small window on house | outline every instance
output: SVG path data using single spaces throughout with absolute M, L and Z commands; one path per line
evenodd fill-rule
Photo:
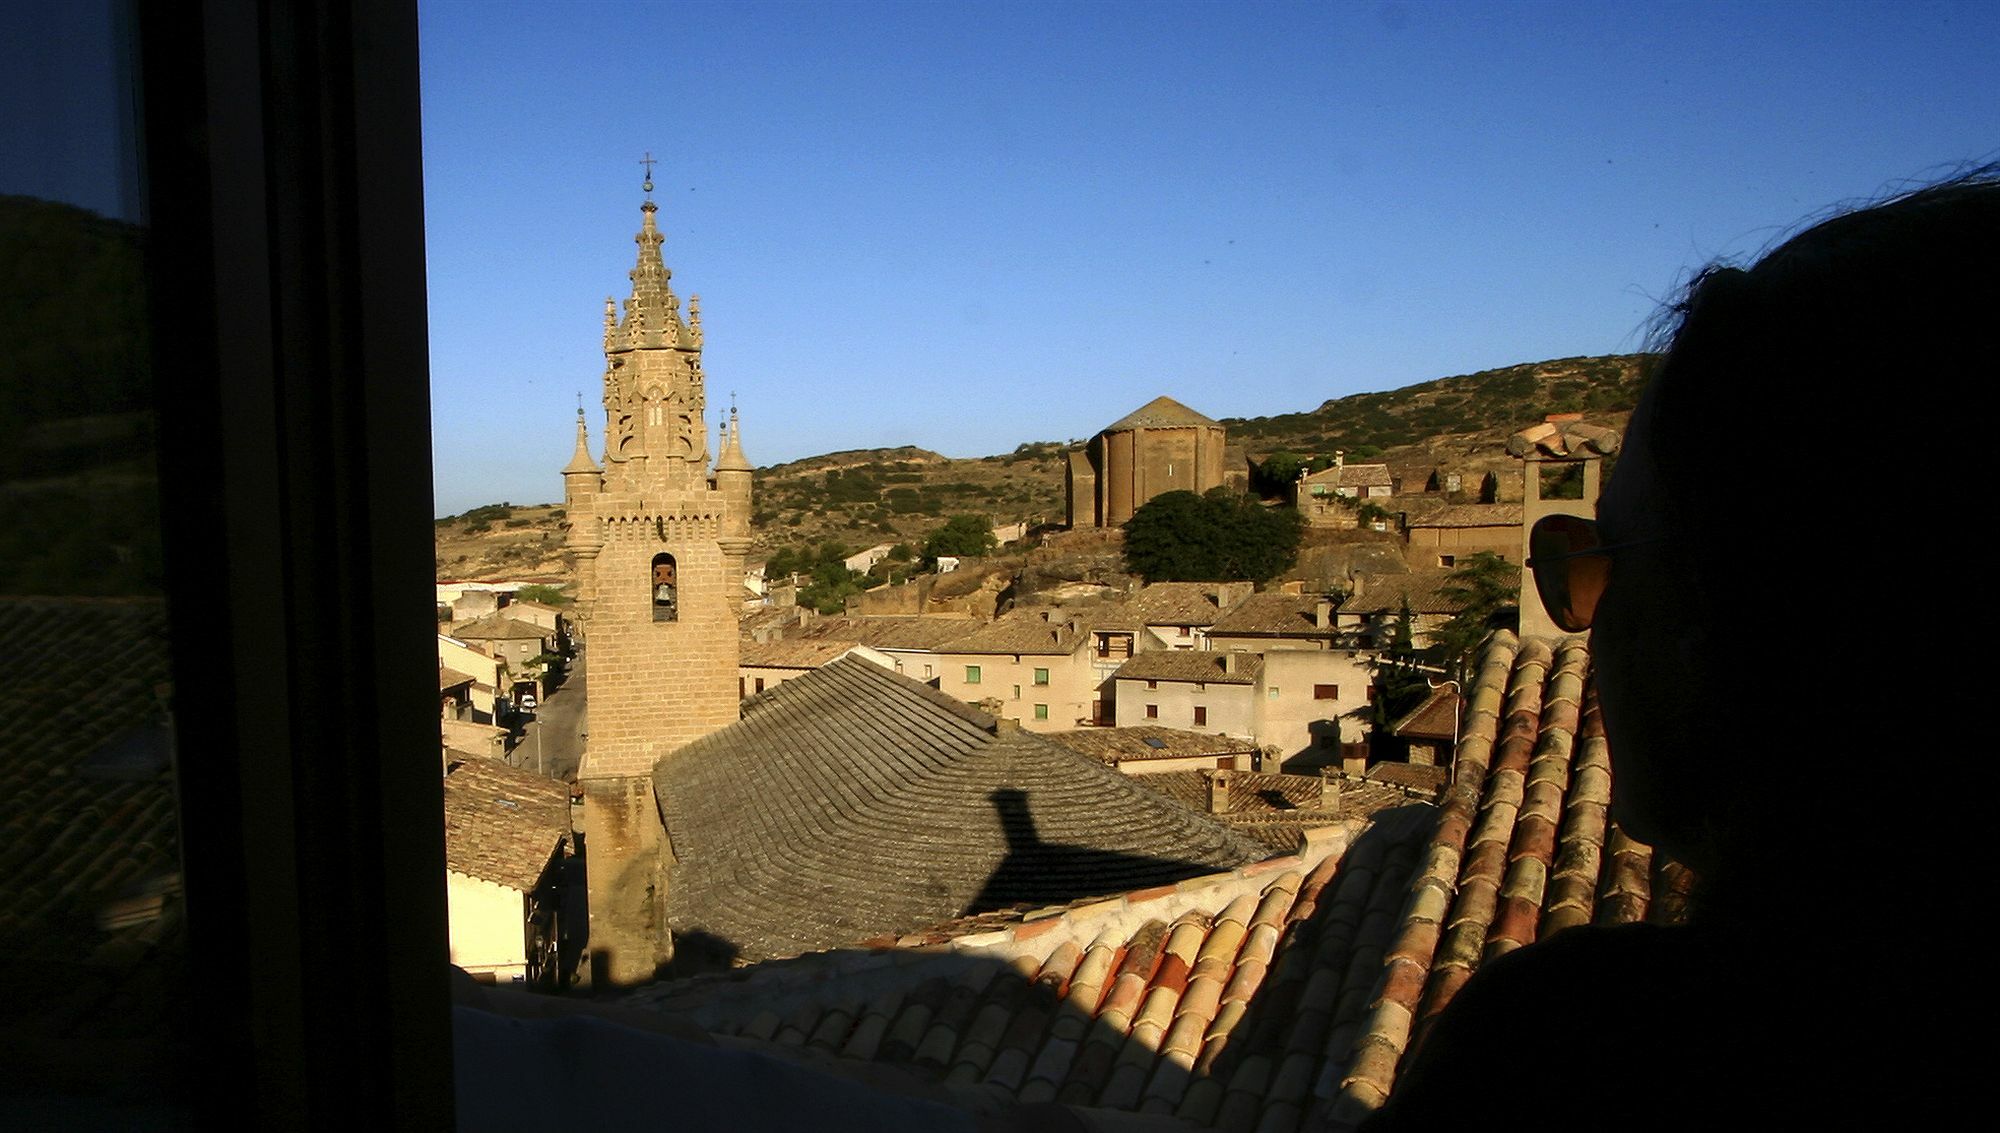
M 1339 690 L 1336 684 L 1314 684 L 1314 700 L 1339 700 Z
M 661 552 L 653 557 L 651 567 L 652 613 L 654 622 L 676 621 L 678 617 L 677 567 L 673 555 Z
M 1191 627 L 1187 626 L 1180 626 L 1178 629 L 1178 636 L 1183 637 L 1187 637 L 1191 636 Z
M 746 695 L 745 678 L 739 676 L 739 699 L 742 699 Z
M 1280 695 L 1280 689 L 1274 686 L 1267 689 L 1267 700 L 1274 700 L 1278 699 Z
M 1019 699 L 1021 695 L 1021 686 L 1017 685 L 1012 685 L 1012 698 Z
M 1048 704 L 1034 704 L 1034 719 L 1046 721 L 1049 717 Z
M 1158 719 L 1158 706 L 1155 704 L 1146 704 L 1144 714 L 1146 719 Z
M 980 684 L 980 666 L 974 665 L 967 665 L 965 668 L 965 676 L 964 680 L 966 684 Z
M 1455 555 L 1438 555 L 1438 565 L 1441 567 L 1455 567 Z
M 765 680 L 762 678 L 754 678 L 754 692 L 761 693 L 765 688 Z
M 1195 706 L 1193 710 L 1193 723 L 1198 726 L 1202 726 L 1207 724 L 1207 710 L 1205 706 Z
M 1049 670 L 1046 668 L 1037 668 L 1034 670 L 1033 683 L 1038 686 L 1047 686 L 1050 682 Z
M 1157 680 L 1147 680 L 1145 683 L 1147 690 L 1155 690 L 1158 688 L 1158 684 Z

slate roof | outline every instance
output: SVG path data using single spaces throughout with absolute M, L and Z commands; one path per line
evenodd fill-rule
M 1217 422 L 1166 396 L 1160 396 L 1105 428 L 1102 432 L 1112 432 L 1143 428 L 1221 426 Z
M 1255 653 L 1235 651 L 1162 650 L 1135 654 L 1114 672 L 1113 678 L 1119 680 L 1136 679 L 1242 685 L 1254 684 L 1263 670 L 1263 657 Z M 1225 658 L 1234 658 L 1234 672 L 1225 671 Z
M 860 646 L 858 642 L 833 638 L 792 638 L 763 643 L 747 641 L 740 645 L 740 666 L 747 667 L 812 669 L 825 664 Z
M 1345 464 L 1324 469 L 1301 478 L 1301 483 L 1321 483 L 1344 487 L 1362 488 L 1367 487 L 1393 487 L 1393 479 L 1388 465 L 1384 463 L 1366 463 L 1362 464 Z
M 1341 632 L 1333 628 L 1319 628 L 1314 621 L 1318 603 L 1324 599 L 1317 595 L 1293 595 L 1277 591 L 1249 595 L 1215 621 L 1209 630 L 1213 635 L 1329 637 Z
M 552 855 L 570 834 L 569 788 L 559 782 L 489 759 L 474 757 L 456 763 L 443 780 L 446 869 L 526 892 L 533 891 Z
M 451 636 L 465 640 L 497 640 L 544 639 L 550 636 L 553 631 L 502 613 L 494 613 L 457 625 L 451 632 Z
M 1393 1089 L 1403 1056 L 1483 961 L 1578 924 L 1680 920 L 1689 877 L 1609 822 L 1609 755 L 1587 676 L 1584 640 L 1521 642 L 1504 632 L 1491 639 L 1470 692 L 1454 777 L 1441 804 L 1386 808 L 1340 852 L 1356 823 L 1314 831 L 1300 854 L 1108 900 L 986 924 L 929 952 L 898 948 L 823 954 L 652 990 L 652 1002 L 712 1030 L 802 1058 L 870 1060 L 979 1096 L 1177 1116 L 1197 1126 L 1247 1132 L 1353 1128 Z M 1560 1052 L 1553 1052 L 1548 1087 L 1560 1090 Z
M 1111 765 L 1130 762 L 1253 753 L 1259 750 L 1254 741 L 1230 736 L 1148 725 L 1143 726 L 1086 728 L 1044 734 L 1046 739 Z
M 1172 804 L 1108 767 L 1024 731 L 998 729 L 992 718 L 916 681 L 850 656 L 769 689 L 745 718 L 677 751 L 655 767 L 656 793 L 677 860 L 667 900 L 670 924 L 679 933 L 704 932 L 751 960 L 847 945 L 878 934 L 904 932 L 984 908 L 1039 904 L 1171 881 L 1260 858 L 1263 847 L 1224 826 Z

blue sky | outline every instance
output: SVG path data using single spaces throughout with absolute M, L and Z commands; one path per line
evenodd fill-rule
M 1081 438 L 1162 392 L 1215 417 L 1300 411 L 1332 397 L 1523 361 L 1637 349 L 1656 306 L 1696 267 L 1716 257 L 1752 255 L 1808 217 L 2000 154 L 2000 4 L 1861 4 L 496 3 L 436 0 L 420 4 L 437 507 L 441 515 L 486 502 L 557 500 L 579 390 L 598 433 L 603 298 L 627 293 L 644 151 L 661 159 L 654 177 L 677 291 L 702 295 L 712 413 L 736 390 L 752 462 L 767 464 L 838 449 L 913 443 L 958 457 L 1004 452 L 1025 441 Z

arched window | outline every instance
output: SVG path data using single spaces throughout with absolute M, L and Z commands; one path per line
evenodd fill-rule
M 651 570 L 652 610 L 654 621 L 676 621 L 678 617 L 677 567 L 674 557 L 667 553 L 659 553 L 652 559 Z

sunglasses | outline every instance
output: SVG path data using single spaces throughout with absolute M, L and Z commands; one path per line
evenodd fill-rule
M 1532 571 L 1541 601 L 1558 627 L 1573 634 L 1589 629 L 1608 581 L 1612 554 L 1628 548 L 1660 542 L 1659 537 L 1608 545 L 1602 543 L 1596 521 L 1579 516 L 1554 514 L 1538 519 L 1530 530 L 1528 568 Z

